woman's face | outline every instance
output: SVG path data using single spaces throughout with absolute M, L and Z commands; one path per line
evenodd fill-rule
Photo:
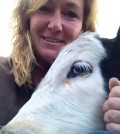
M 52 63 L 55 59 L 60 49 L 68 43 L 76 39 L 80 32 L 82 28 L 83 18 L 84 4 L 84 0 L 48 0 L 46 4 L 45 4 L 36 11 L 30 15 L 30 31 L 34 52 L 38 62 L 42 59 L 43 60 L 49 63 Z

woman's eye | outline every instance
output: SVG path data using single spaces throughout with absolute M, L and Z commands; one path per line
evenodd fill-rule
M 39 10 L 45 13 L 49 12 L 50 11 L 49 7 L 45 6 L 42 6 Z
M 77 17 L 76 13 L 75 13 L 71 11 L 70 11 L 66 13 L 66 16 L 72 19 L 77 18 Z

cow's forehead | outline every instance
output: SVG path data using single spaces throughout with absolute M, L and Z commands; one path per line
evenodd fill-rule
M 90 32 L 86 32 L 86 33 L 80 36 L 74 41 L 67 45 L 62 49 L 55 62 L 59 62 L 57 64 L 61 63 L 62 65 L 62 61 L 65 65 L 64 60 L 70 64 L 73 62 L 75 62 L 82 59 L 82 58 L 88 60 L 92 61 L 95 60 L 96 60 L 96 64 L 97 63 L 103 59 L 105 56 L 106 58 L 106 52 L 100 40 L 100 39 L 97 38 L 97 34 Z

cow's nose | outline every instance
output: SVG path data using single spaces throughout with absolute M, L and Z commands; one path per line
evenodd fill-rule
M 18 129 L 11 129 L 3 128 L 0 130 L 0 134 L 28 134 L 26 132 L 22 131 L 21 131 Z

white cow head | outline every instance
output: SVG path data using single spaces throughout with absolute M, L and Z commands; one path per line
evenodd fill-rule
M 1 129 L 1 134 L 87 134 L 90 132 L 97 130 L 101 130 L 105 129 L 105 125 L 103 119 L 103 115 L 102 106 L 107 97 L 107 93 L 105 90 L 105 85 L 104 80 L 101 73 L 100 64 L 102 60 L 106 56 L 106 52 L 103 46 L 96 36 L 98 36 L 94 33 L 87 32 L 80 36 L 73 42 L 69 44 L 64 48 L 63 48 L 55 61 L 42 81 L 38 86 L 36 91 L 33 94 L 31 98 L 21 109 L 15 117 L 6 126 Z

